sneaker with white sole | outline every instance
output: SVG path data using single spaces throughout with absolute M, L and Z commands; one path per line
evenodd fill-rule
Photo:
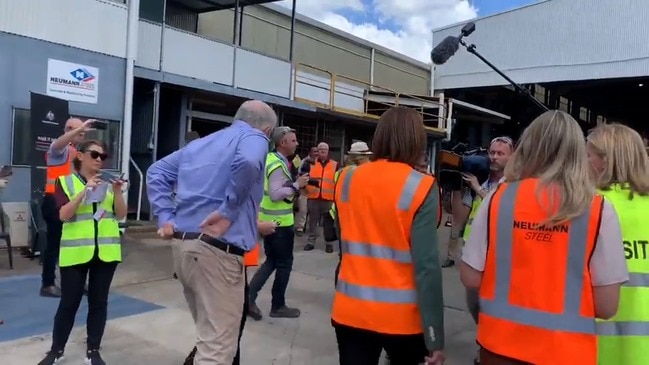
M 55 365 L 60 363 L 60 362 L 63 358 L 63 351 L 50 351 L 46 354 L 45 358 L 40 361 L 37 365 Z
M 102 359 L 100 355 L 99 350 L 89 350 L 84 361 L 84 365 L 106 365 L 106 362 Z

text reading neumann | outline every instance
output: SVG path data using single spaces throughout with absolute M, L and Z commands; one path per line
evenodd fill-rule
M 547 227 L 539 224 L 531 222 L 521 221 L 514 220 L 513 225 L 514 229 L 521 229 L 526 231 L 524 238 L 526 240 L 530 240 L 542 242 L 553 242 L 553 233 L 559 232 L 560 233 L 568 233 L 570 228 L 566 225 L 559 225 L 551 227 Z

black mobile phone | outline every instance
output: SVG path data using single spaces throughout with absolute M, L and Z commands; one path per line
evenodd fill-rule
M 92 124 L 92 128 L 96 129 L 97 130 L 107 130 L 108 128 L 108 124 L 106 121 L 102 121 L 98 120 L 93 123 Z

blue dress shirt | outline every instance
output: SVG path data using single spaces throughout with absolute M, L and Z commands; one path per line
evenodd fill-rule
M 160 227 L 169 222 L 173 223 L 176 231 L 185 232 L 200 232 L 199 224 L 210 214 L 216 211 L 232 222 L 228 231 L 220 239 L 248 251 L 255 247 L 257 236 L 257 222 L 259 207 L 263 194 L 265 163 L 268 150 L 268 138 L 260 131 L 241 121 L 236 121 L 229 127 L 196 140 L 179 150 L 154 163 L 147 171 L 147 194 Z M 172 196 L 174 185 L 177 186 L 175 201 Z

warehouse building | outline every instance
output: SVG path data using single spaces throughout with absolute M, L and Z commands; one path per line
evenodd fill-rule
M 108 168 L 130 172 L 129 204 L 135 217 L 146 219 L 149 208 L 143 187 L 143 175 L 152 162 L 183 146 L 186 133 L 192 130 L 204 135 L 227 126 L 239 104 L 250 97 L 271 103 L 278 112 L 280 122 L 297 129 L 300 142 L 305 149 L 323 140 L 328 142 L 335 158 L 348 148 L 353 139 L 369 140 L 379 115 L 391 105 L 407 105 L 417 108 L 426 118 L 432 143 L 445 135 L 436 110 L 439 105 L 431 96 L 431 69 L 428 65 L 340 31 L 264 0 L 35 0 L 1 1 L 0 11 L 0 95 L 0 165 L 12 165 L 13 177 L 1 196 L 3 202 L 26 202 L 41 195 L 43 177 L 35 177 L 34 150 L 38 136 L 30 127 L 30 91 L 69 100 L 69 115 L 96 118 L 103 122 L 102 129 L 94 131 L 88 136 L 107 142 L 111 155 Z M 42 117 L 57 122 L 64 120 L 64 116 L 48 113 Z
M 464 40 L 469 44 L 476 44 L 476 50 L 547 106 L 571 113 L 586 130 L 606 121 L 616 121 L 631 125 L 646 136 L 645 107 L 649 96 L 649 44 L 645 41 L 649 35 L 645 22 L 649 15 L 649 2 L 633 0 L 607 1 L 577 0 L 545 0 L 528 6 L 475 20 L 476 31 Z M 483 144 L 491 135 L 507 133 L 514 136 L 542 110 L 515 92 L 503 78 L 473 55 L 461 48 L 456 54 L 443 65 L 435 66 L 433 89 L 448 98 L 459 98 L 505 114 L 507 118 L 498 117 L 476 118 L 455 112 L 454 139 L 467 140 L 475 144 Z M 437 44 L 446 37 L 459 35 L 464 23 L 433 30 L 433 43 Z

